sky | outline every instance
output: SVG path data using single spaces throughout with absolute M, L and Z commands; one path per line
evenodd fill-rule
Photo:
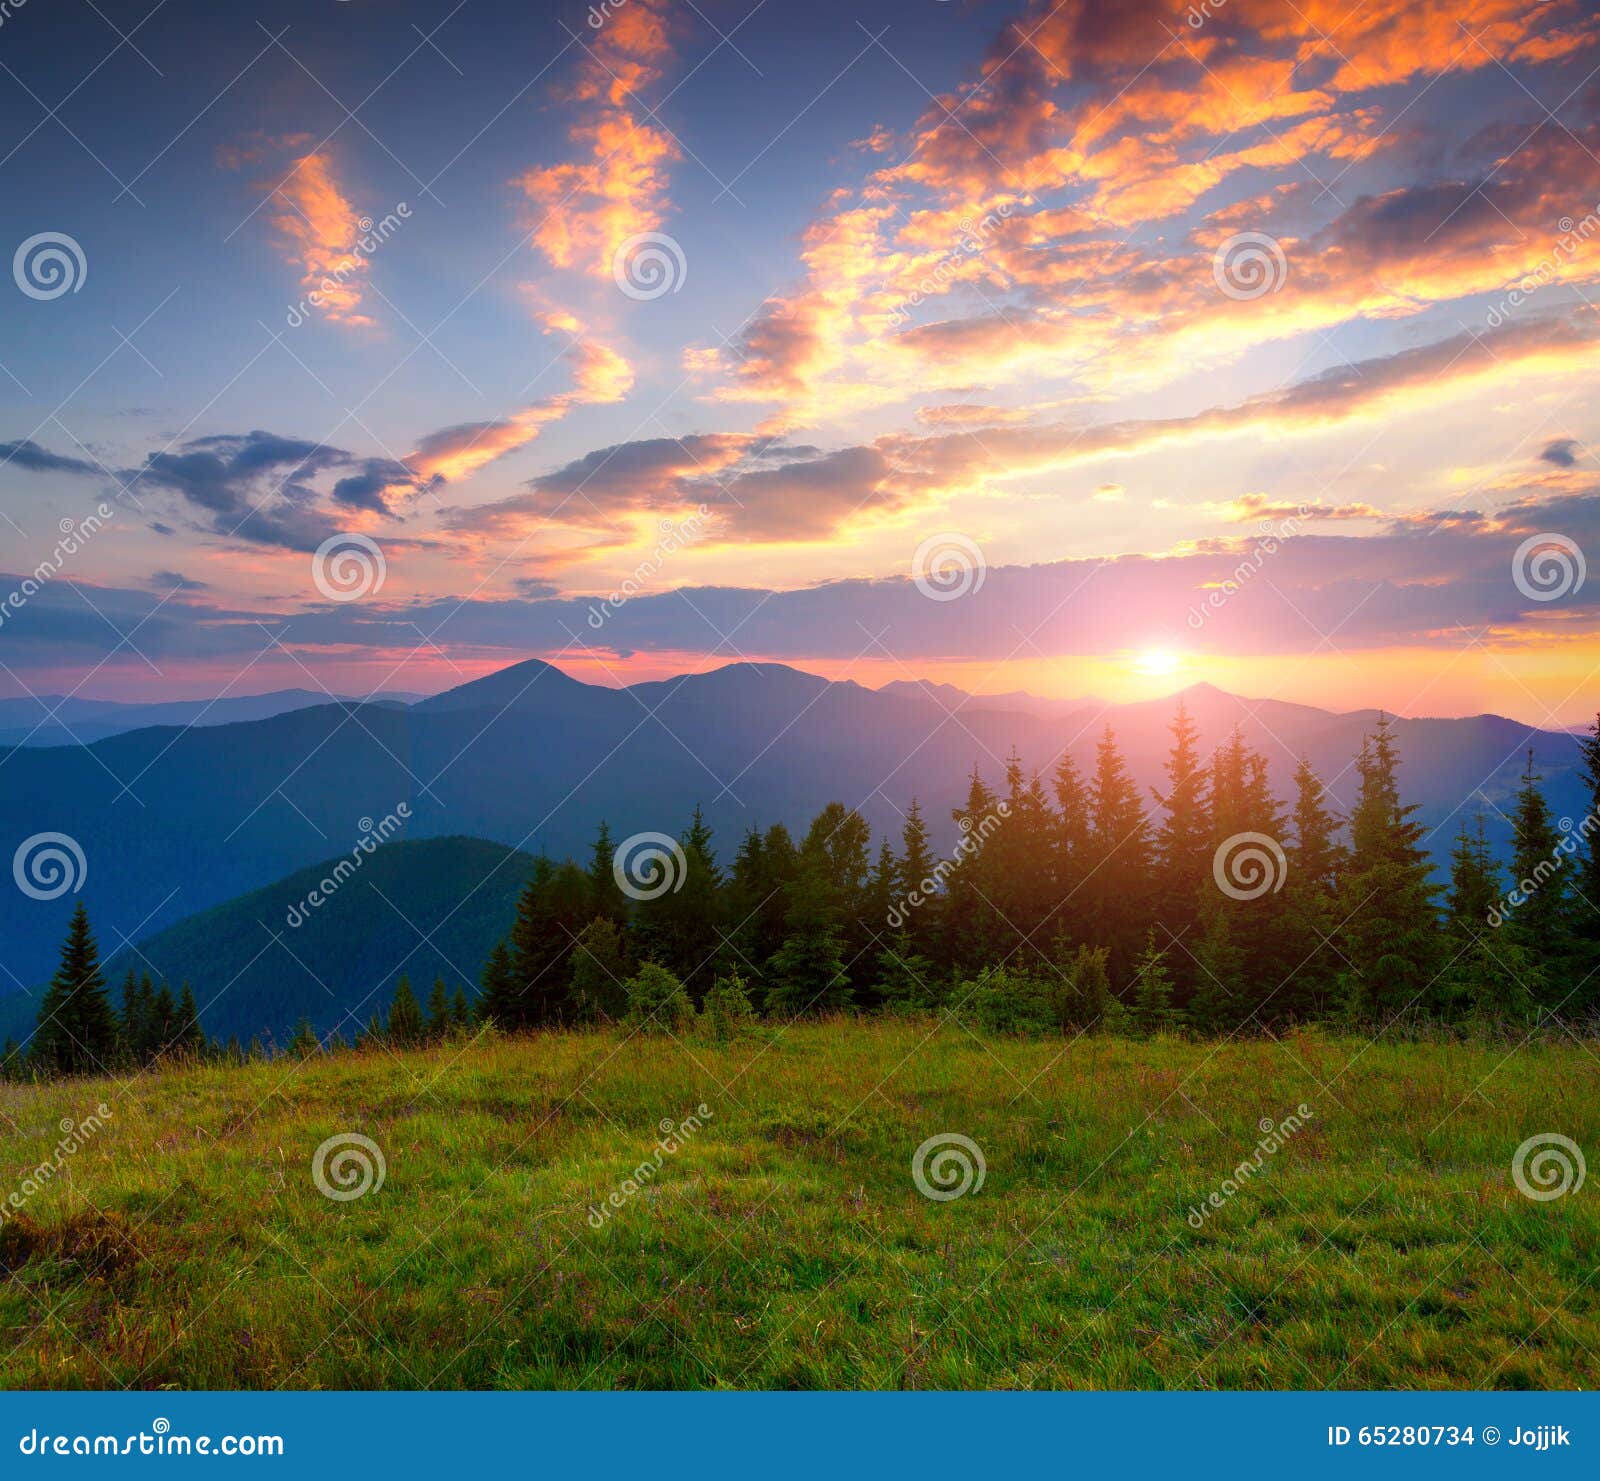
M 0 345 L 0 694 L 160 699 L 321 687 L 344 694 L 434 691 L 531 656 L 612 685 L 745 660 L 776 660 L 870 685 L 919 677 L 982 691 L 1140 699 L 1204 680 L 1245 695 L 1415 715 L 1502 713 L 1549 726 L 1580 724 L 1600 708 L 1599 454 L 1600 17 L 1578 0 L 1139 0 L 1051 3 L 615 0 L 602 4 L 9 0 L 0 5 Z

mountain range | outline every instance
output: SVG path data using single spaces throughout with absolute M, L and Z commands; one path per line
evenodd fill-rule
M 345 855 L 383 819 L 404 820 L 394 836 L 412 841 L 462 836 L 529 853 L 582 856 L 603 817 L 619 840 L 641 830 L 677 834 L 699 803 L 726 860 L 746 829 L 781 821 L 797 832 L 831 799 L 857 807 L 877 831 L 898 834 L 905 808 L 919 797 L 940 848 L 955 842 L 949 809 L 963 797 L 974 764 L 996 785 L 1013 745 L 1027 766 L 1049 768 L 1063 749 L 1087 766 L 1103 727 L 1110 725 L 1136 779 L 1151 787 L 1160 781 L 1176 699 L 1181 697 L 1208 748 L 1237 726 L 1267 756 L 1276 793 L 1287 799 L 1296 759 L 1306 755 L 1343 807 L 1355 797 L 1354 757 L 1378 712 L 1337 713 L 1282 701 L 1245 699 L 1202 684 L 1162 699 L 1114 706 L 1090 700 L 1068 711 L 989 707 L 940 686 L 893 685 L 877 691 L 774 664 L 736 663 L 709 672 L 618 688 L 584 684 L 544 661 L 530 660 L 409 705 L 395 701 L 319 703 L 217 725 L 154 725 L 85 744 L 0 749 L 0 848 L 13 852 L 39 833 L 67 834 L 84 852 L 82 888 L 45 900 L 14 890 L 0 919 L 0 981 L 8 991 L 44 981 L 76 898 L 84 898 L 107 957 L 208 909 Z M 1481 810 L 1494 840 L 1506 838 L 1505 808 L 1530 748 L 1555 815 L 1578 818 L 1586 808 L 1575 736 L 1486 715 L 1396 722 L 1403 791 L 1435 833 L 1429 845 L 1442 858 L 1461 822 Z

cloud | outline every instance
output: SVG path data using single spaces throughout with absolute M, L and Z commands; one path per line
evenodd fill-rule
M 1578 460 L 1579 441 L 1570 437 L 1563 437 L 1549 441 L 1538 454 L 1541 460 L 1563 469 L 1573 468 Z
M 316 294 L 317 311 L 330 322 L 352 326 L 371 326 L 375 321 L 363 311 L 368 260 L 357 248 L 369 225 L 346 196 L 334 173 L 336 165 L 326 149 L 299 155 L 275 183 L 272 198 L 275 206 L 269 218 L 283 245 L 287 259 L 300 270 L 300 289 Z
M 76 475 L 99 475 L 102 471 L 98 465 L 84 460 L 52 453 L 31 440 L 23 439 L 10 442 L 0 442 L 0 469 L 9 466 L 22 471 Z
M 1557 64 L 1600 41 L 1600 16 L 1573 0 L 1533 7 L 1520 0 L 1423 4 L 1378 0 L 1349 15 L 1258 0 L 1195 8 L 1184 0 L 1136 0 L 1113 8 L 1083 0 L 1040 0 L 998 33 L 984 61 L 956 91 L 940 97 L 859 189 L 842 191 L 803 233 L 800 284 L 772 294 L 732 351 L 699 348 L 690 363 L 722 370 L 721 399 L 777 403 L 767 426 L 797 425 L 963 384 L 1030 385 L 1053 375 L 1095 390 L 1157 386 L 1270 343 L 1360 320 L 1408 317 L 1469 294 L 1600 281 L 1600 251 L 1581 226 L 1557 240 L 1584 206 L 1600 199 L 1600 127 L 1541 121 L 1541 109 L 1465 132 L 1450 111 L 1481 108 L 1448 92 L 1450 78 L 1490 69 Z M 1277 238 L 1289 268 L 1280 292 L 1244 303 L 1219 292 L 1210 271 L 1213 251 L 1241 230 Z M 1439 90 L 1436 116 L 1416 112 L 1401 130 L 1389 89 L 1426 70 Z M 1418 163 L 1456 162 L 1449 177 L 1417 181 Z M 1392 155 L 1406 178 L 1386 186 L 1378 165 Z
M 677 439 L 649 439 L 605 447 L 531 482 L 528 493 L 446 515 L 447 528 L 516 534 L 536 522 L 568 522 L 579 528 L 633 514 L 708 505 L 721 515 L 715 538 L 720 543 L 826 540 L 851 526 L 941 504 L 994 483 L 1158 448 L 1264 429 L 1280 434 L 1314 431 L 1415 398 L 1441 399 L 1484 377 L 1505 377 L 1530 368 L 1565 367 L 1596 353 L 1600 332 L 1591 314 L 1531 317 L 1480 333 L 1464 333 L 1383 356 L 1342 364 L 1266 394 L 1181 417 L 1104 422 L 1032 421 L 921 434 L 890 432 L 869 443 L 821 452 L 753 434 L 700 434 Z M 1308 518 L 1362 517 L 1351 504 L 1342 515 L 1320 505 Z
M 630 0 L 607 13 L 602 24 L 577 40 L 584 53 L 564 98 L 578 105 L 580 117 L 569 129 L 568 141 L 582 157 L 564 163 L 530 169 L 515 181 L 534 209 L 530 227 L 532 242 L 554 266 L 600 277 L 611 277 L 614 254 L 630 237 L 659 229 L 667 207 L 667 168 L 680 151 L 666 129 L 645 122 L 638 94 L 658 80 L 671 57 L 665 0 Z
M 146 584 L 157 590 L 166 591 L 176 588 L 199 591 L 212 589 L 209 583 L 188 577 L 181 573 L 173 570 L 158 570 L 151 573 Z

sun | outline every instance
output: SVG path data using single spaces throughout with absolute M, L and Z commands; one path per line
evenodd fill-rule
M 1168 649 L 1153 648 L 1139 651 L 1134 660 L 1133 667 L 1136 672 L 1149 677 L 1163 678 L 1171 676 L 1177 672 L 1182 661 L 1180 655 Z

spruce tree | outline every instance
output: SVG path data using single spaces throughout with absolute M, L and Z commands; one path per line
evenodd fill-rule
M 1150 1035 L 1171 1031 L 1179 1026 L 1180 1016 L 1173 1004 L 1173 981 L 1165 963 L 1166 951 L 1156 946 L 1154 928 L 1149 928 L 1146 934 L 1144 950 L 1135 966 L 1131 1011 L 1134 1025 L 1141 1034 Z
M 786 937 L 767 965 L 766 1003 L 770 1012 L 788 1017 L 804 1013 L 819 1013 L 846 1006 L 851 1000 L 850 984 L 842 951 L 842 936 L 835 892 L 829 888 L 821 863 L 814 858 L 791 885 Z
M 1390 722 L 1382 715 L 1373 734 L 1367 738 L 1356 761 L 1361 787 L 1351 823 L 1351 860 L 1341 901 L 1343 954 L 1348 964 L 1340 976 L 1344 1010 L 1358 1021 L 1384 1023 L 1400 1015 L 1423 1015 L 1435 1008 L 1443 953 L 1429 856 L 1421 844 L 1425 829 L 1415 818 L 1416 806 L 1401 803 L 1397 776 L 1399 763 Z
M 1250 1010 L 1244 953 L 1233 941 L 1228 912 L 1221 904 L 1214 904 L 1206 912 L 1195 951 L 1196 963 L 1195 986 L 1188 1012 L 1191 1026 L 1202 1035 L 1230 1036 L 1243 1025 Z
M 542 856 L 520 897 L 510 939 L 514 992 L 495 1015 L 501 1027 L 509 1030 L 558 1024 L 566 1008 L 572 946 L 592 915 L 592 891 L 589 877 L 569 861 L 558 866 Z
M 455 1030 L 467 1030 L 471 1023 L 471 1012 L 467 995 L 463 987 L 458 985 L 455 991 L 451 1008 L 451 1024 Z
M 583 929 L 572 953 L 568 1016 L 573 1022 L 618 1021 L 627 1011 L 625 983 L 630 974 L 622 932 L 610 918 L 598 916 Z
M 150 1011 L 151 1027 L 152 1057 L 161 1058 L 178 1045 L 181 1026 L 178 1019 L 177 1005 L 167 981 L 163 980 L 154 995 Z
M 1325 803 L 1325 789 L 1305 757 L 1300 758 L 1295 773 L 1295 800 L 1291 817 L 1293 837 L 1285 849 L 1288 868 L 1284 905 L 1290 957 L 1274 1001 L 1279 1016 L 1299 1021 L 1324 1016 L 1332 1002 L 1342 963 L 1334 936 L 1339 920 L 1339 883 L 1347 854 L 1337 837 L 1337 822 Z
M 117 1023 L 100 969 L 98 948 L 91 931 L 86 908 L 80 900 L 74 911 L 62 946 L 59 965 L 42 999 L 32 1048 L 38 1065 L 45 1073 L 65 1075 L 103 1073 L 114 1067 L 118 1056 Z
M 424 1034 L 424 1024 L 421 1009 L 407 976 L 403 975 L 399 979 L 385 1020 L 384 1033 L 389 1042 L 398 1047 L 412 1046 L 420 1042 Z
M 735 970 L 718 975 L 707 993 L 699 1022 L 715 1040 L 724 1041 L 733 1038 L 746 1030 L 753 1019 L 752 1007 L 742 979 Z
M 1175 936 L 1181 936 L 1197 919 L 1201 887 L 1210 870 L 1213 839 L 1206 793 L 1206 772 L 1199 753 L 1198 731 L 1181 700 L 1171 727 L 1173 744 L 1166 763 L 1166 785 L 1164 790 L 1151 789 L 1166 813 L 1154 834 L 1155 886 L 1154 906 L 1158 917 Z
M 197 1055 L 203 1054 L 207 1046 L 207 1040 L 199 1020 L 199 1011 L 190 983 L 184 980 L 176 1010 L 176 1023 L 175 1042 L 177 1047 Z
M 441 1041 L 448 1036 L 451 1020 L 450 1003 L 446 985 L 442 977 L 436 977 L 429 994 L 426 1013 L 426 1037 L 433 1041 Z
M 1580 743 L 1581 773 L 1586 789 L 1588 805 L 1585 816 L 1576 827 L 1582 845 L 1575 864 L 1573 884 L 1575 930 L 1583 948 L 1582 972 L 1587 978 L 1583 1007 L 1592 1007 L 1600 998 L 1596 969 L 1600 967 L 1600 714 Z
M 478 1011 L 480 1021 L 492 1024 L 503 1031 L 510 1031 L 519 1027 L 520 1002 L 508 944 L 503 938 L 493 949 L 482 972 Z
M 1573 844 L 1557 827 L 1537 782 L 1531 748 L 1513 809 L 1512 886 L 1506 898 L 1502 936 L 1542 964 L 1542 982 L 1528 985 L 1538 1001 L 1552 1009 L 1572 1007 L 1567 1001 L 1582 974 L 1575 968 L 1579 954 L 1571 889 Z
M 1137 788 L 1108 725 L 1097 746 L 1095 770 L 1089 788 L 1091 830 L 1086 893 L 1090 901 L 1096 941 L 1108 947 L 1114 977 L 1129 971 L 1149 915 L 1151 842 L 1148 821 Z
M 1470 1021 L 1482 1029 L 1525 1024 L 1547 989 L 1544 966 L 1518 942 L 1514 932 L 1500 930 L 1507 918 L 1499 870 L 1485 836 L 1481 813 L 1472 832 L 1463 824 L 1452 853 L 1451 881 L 1447 898 L 1446 953 L 1444 1011 L 1455 1021 Z
M 302 1016 L 298 1023 L 296 1031 L 288 1047 L 288 1053 L 295 1058 L 304 1059 L 320 1054 L 321 1048 L 316 1034 L 308 1018 Z

